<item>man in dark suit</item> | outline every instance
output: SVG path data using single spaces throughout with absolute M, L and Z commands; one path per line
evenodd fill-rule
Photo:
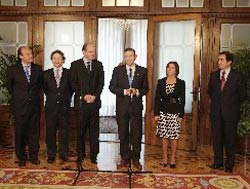
M 219 169 L 223 168 L 223 144 L 225 144 L 226 152 L 226 159 L 225 172 L 232 172 L 234 167 L 235 159 L 235 141 L 237 130 L 237 126 L 240 116 L 240 106 L 242 102 L 246 96 L 246 88 L 245 81 L 242 74 L 238 71 L 230 67 L 233 62 L 233 55 L 226 51 L 220 53 L 218 59 L 218 64 L 219 70 L 211 73 L 209 82 L 208 87 L 208 93 L 211 99 L 211 111 L 210 113 L 212 125 L 213 142 L 214 154 L 214 163 L 210 167 L 213 169 Z
M 77 140 L 78 164 L 82 162 L 85 157 L 85 138 L 87 127 L 89 127 L 90 147 L 90 156 L 91 162 L 95 164 L 97 163 L 96 159 L 99 152 L 99 110 L 101 106 L 101 102 L 100 97 L 104 84 L 104 73 L 102 63 L 96 60 L 96 49 L 94 44 L 90 43 L 84 44 L 82 49 L 84 57 L 71 63 L 70 73 L 71 77 L 71 85 L 75 93 L 75 98 L 74 105 L 79 115 L 79 122 L 77 135 Z
M 14 65 L 9 68 L 7 74 L 7 81 L 6 85 L 8 90 L 11 95 L 11 109 L 14 115 L 15 123 L 15 152 L 19 162 L 18 161 L 19 166 L 25 166 L 27 158 L 26 151 L 26 143 L 29 147 L 29 159 L 32 164 L 40 164 L 38 157 L 39 147 L 40 117 L 41 103 L 42 75 L 42 67 L 33 63 L 33 55 L 32 50 L 28 47 L 23 46 L 18 49 L 18 62 Z
M 57 150 L 56 139 L 57 129 L 59 132 L 59 158 L 65 163 L 68 159 L 68 121 L 71 98 L 72 94 L 72 90 L 70 85 L 69 70 L 62 67 L 65 60 L 64 54 L 60 50 L 56 50 L 52 52 L 51 57 L 53 68 L 45 71 L 43 77 L 43 88 L 46 95 L 46 103 L 45 107 L 46 113 L 46 137 L 47 153 L 48 157 L 47 162 L 52 164 L 55 160 Z
M 142 97 L 146 94 L 148 90 L 147 69 L 137 65 L 134 62 L 136 58 L 135 50 L 131 48 L 126 48 L 124 54 L 125 64 L 117 66 L 114 70 L 113 73 L 109 88 L 111 92 L 116 95 L 116 113 L 120 143 L 120 153 L 122 159 L 118 167 L 128 166 L 131 160 L 133 161 L 133 165 L 138 169 L 143 169 L 139 161 L 140 157 L 141 146 L 142 132 L 142 112 L 143 108 L 142 101 Z M 129 143 L 131 143 L 132 151 L 130 151 L 129 147 Z

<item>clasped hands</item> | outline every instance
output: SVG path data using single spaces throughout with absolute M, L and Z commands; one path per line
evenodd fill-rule
M 96 98 L 94 95 L 87 94 L 83 96 L 84 101 L 89 104 L 94 103 L 94 102 Z
M 127 96 L 132 96 L 130 95 L 134 96 L 138 94 L 138 89 L 132 88 L 128 88 L 130 89 L 125 89 L 124 91 L 124 95 Z

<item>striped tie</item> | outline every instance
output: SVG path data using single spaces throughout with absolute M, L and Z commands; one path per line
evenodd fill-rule
M 28 83 L 30 83 L 30 66 L 29 65 L 25 65 L 24 67 L 25 73 L 25 75 L 27 79 Z
M 60 86 L 60 81 L 61 77 L 60 79 L 59 69 L 54 70 L 56 71 L 55 78 L 57 86 L 58 89 Z

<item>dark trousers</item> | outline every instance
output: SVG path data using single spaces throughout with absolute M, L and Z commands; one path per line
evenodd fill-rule
M 235 142 L 237 130 L 237 126 L 238 122 L 236 121 L 225 121 L 221 115 L 220 118 L 216 120 L 212 120 L 212 130 L 213 138 L 214 158 L 214 164 L 223 164 L 223 147 L 225 144 L 226 154 L 226 167 L 229 168 L 233 168 L 235 161 Z
M 84 104 L 81 109 L 78 113 L 78 121 L 77 140 L 77 146 L 78 160 L 81 160 L 86 157 L 85 146 L 85 141 L 87 128 L 89 128 L 89 133 L 90 153 L 90 158 L 91 158 L 95 159 L 97 155 L 99 152 L 99 108 L 96 107 L 96 105 L 88 104 Z
M 46 140 L 47 150 L 47 154 L 49 158 L 55 158 L 57 151 L 57 130 L 58 132 L 59 154 L 59 157 L 62 158 L 67 158 L 69 149 L 68 148 L 68 115 L 64 115 L 59 112 L 61 111 L 58 111 L 54 112 L 46 112 Z
M 15 151 L 16 155 L 19 160 L 27 160 L 26 147 L 27 144 L 29 148 L 29 158 L 30 160 L 34 160 L 38 159 L 38 154 L 40 146 L 39 147 L 40 127 L 40 112 L 33 112 L 31 107 L 28 107 L 26 113 L 21 115 L 17 114 L 15 116 Z
M 120 115 L 118 111 L 117 121 L 118 125 L 118 130 L 120 142 L 120 152 L 122 159 L 126 160 L 130 160 L 131 159 L 135 161 L 139 161 L 140 157 L 141 148 L 142 130 L 142 118 L 141 113 L 139 114 L 135 114 L 132 109 L 133 108 L 129 108 L 128 112 L 121 114 Z M 132 150 L 130 150 L 129 142 L 130 144 L 131 142 Z

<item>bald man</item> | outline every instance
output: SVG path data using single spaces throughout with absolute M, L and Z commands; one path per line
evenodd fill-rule
M 39 146 L 39 130 L 40 112 L 42 81 L 42 67 L 33 63 L 33 55 L 32 51 L 29 47 L 23 46 L 18 49 L 18 59 L 17 63 L 8 68 L 7 75 L 7 81 L 6 85 L 7 89 L 11 95 L 11 110 L 13 113 L 15 121 L 15 152 L 17 157 L 19 161 L 18 163 L 20 167 L 25 166 L 28 157 L 26 153 L 26 144 L 29 148 L 29 159 L 31 163 L 37 165 L 41 163 L 38 158 Z
M 77 162 L 79 167 L 86 156 L 85 147 L 85 137 L 87 128 L 89 128 L 90 148 L 90 159 L 93 164 L 97 164 L 97 156 L 99 152 L 99 111 L 101 104 L 100 96 L 103 89 L 104 83 L 104 73 L 102 63 L 96 60 L 96 49 L 94 44 L 90 43 L 85 43 L 82 48 L 82 50 L 84 57 L 71 63 L 70 73 L 71 79 L 71 84 L 73 89 L 75 93 L 74 104 L 75 108 L 77 111 L 80 119 L 79 120 L 77 136 L 77 146 L 78 158 Z

